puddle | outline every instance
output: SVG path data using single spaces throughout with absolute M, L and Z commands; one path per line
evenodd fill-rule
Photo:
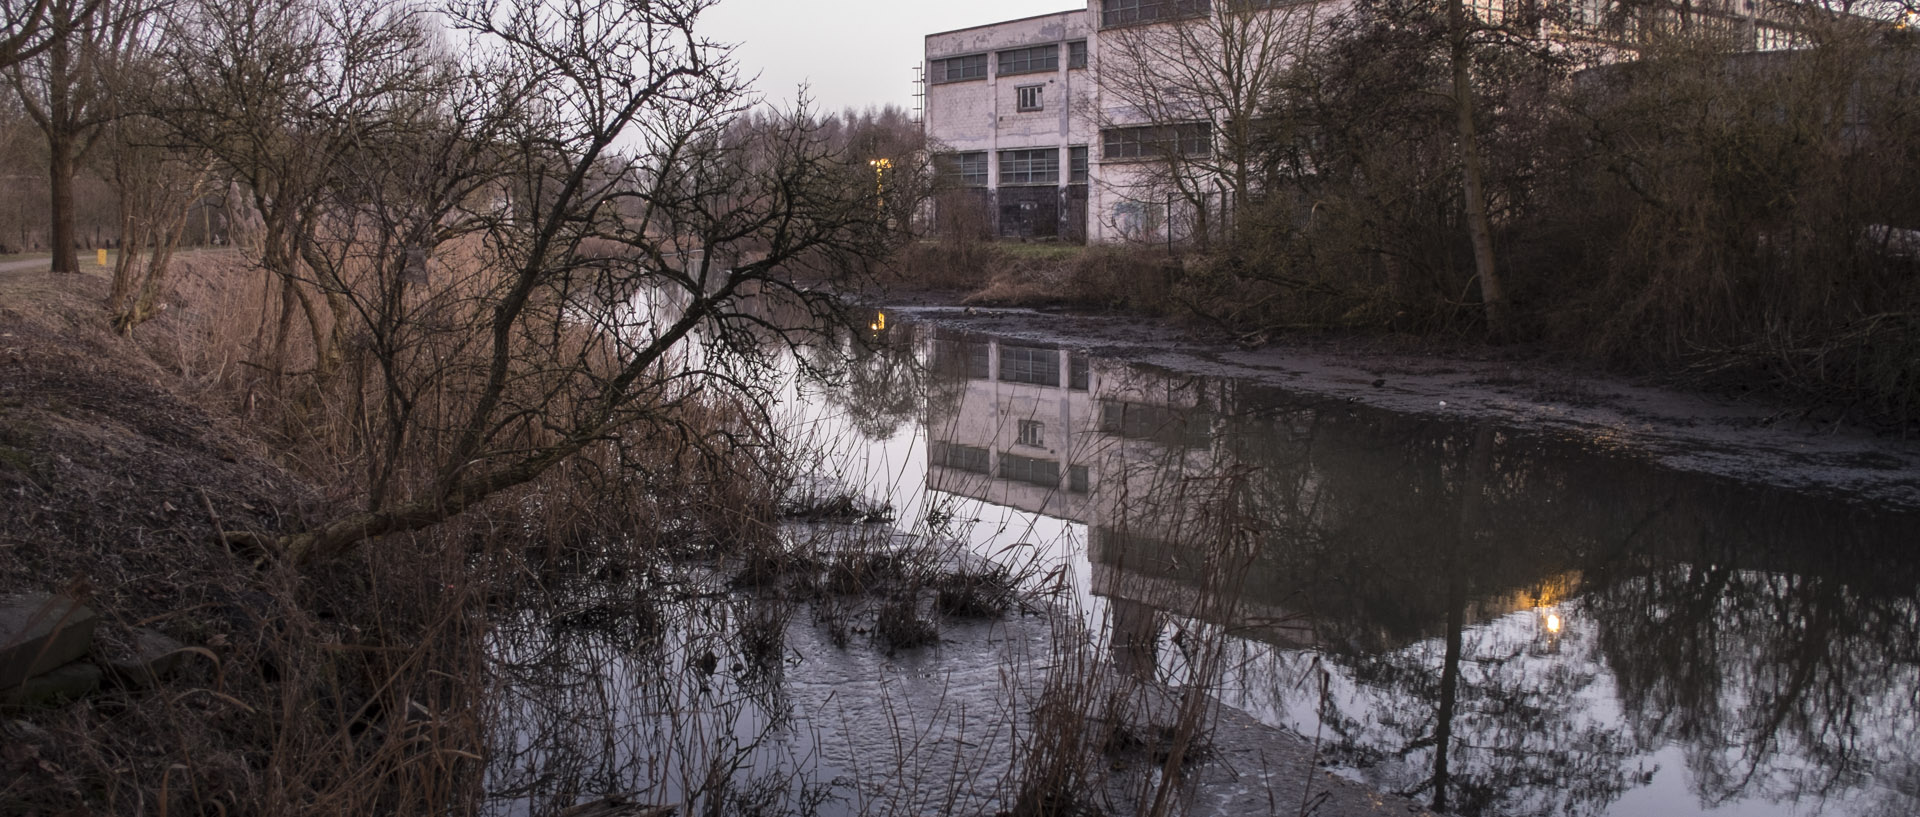
M 664 584 L 591 591 L 668 600 L 610 626 L 506 626 L 499 645 L 508 747 L 488 768 L 495 814 L 543 814 L 615 791 L 701 813 L 964 814 L 1094 808 L 1071 813 L 1357 814 L 1412 804 L 1464 815 L 1910 815 L 1920 804 L 1920 554 L 1912 548 L 1920 512 L 1675 469 L 1611 440 L 1473 418 L 1404 413 L 1259 382 L 1089 356 L 1062 344 L 876 321 L 870 348 L 849 338 L 811 360 L 833 377 L 794 376 L 777 412 L 791 439 L 815 453 L 816 491 L 857 496 L 832 519 L 791 520 L 784 536 L 828 577 L 836 552 L 911 552 L 926 572 L 999 565 L 1022 582 L 1025 600 L 997 618 L 945 615 L 933 579 L 865 595 L 742 588 L 737 564 L 663 567 Z M 935 642 L 899 649 L 880 634 L 903 616 L 933 625 Z

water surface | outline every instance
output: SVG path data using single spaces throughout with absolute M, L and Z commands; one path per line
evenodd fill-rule
M 866 338 L 840 338 L 799 357 L 780 412 L 790 438 L 816 452 L 815 474 L 893 510 L 891 522 L 862 535 L 948 545 L 949 554 L 1006 564 L 1061 594 L 1036 614 L 994 623 L 943 622 L 941 644 L 910 651 L 850 648 L 803 605 L 778 615 L 785 639 L 769 669 L 683 691 L 680 700 L 748 700 L 705 721 L 653 710 L 648 721 L 726 735 L 740 755 L 732 770 L 805 777 L 806 785 L 768 801 L 830 813 L 988 813 L 1013 803 L 1041 701 L 1063 668 L 1092 654 L 1098 673 L 1144 689 L 1202 691 L 1227 717 L 1299 733 L 1327 769 L 1462 815 L 1911 815 L 1920 811 L 1920 513 L 1666 468 L 1613 444 L 1485 421 L 1398 413 L 1236 378 L 1201 376 L 1088 355 L 1065 345 L 874 321 Z M 1242 769 L 1231 775 L 1197 773 L 1185 807 L 1193 813 L 1297 812 L 1297 801 L 1273 799 L 1276 781 Z M 674 660 L 739 649 L 739 628 L 720 627 Z M 1225 742 L 1195 762 L 1219 767 L 1239 758 Z

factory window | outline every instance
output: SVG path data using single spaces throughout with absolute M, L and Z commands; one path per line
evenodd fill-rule
M 1160 20 L 1203 15 L 1211 11 L 1211 0 L 1103 0 L 1101 23 L 1103 27 L 1121 26 Z
M 1018 422 L 1017 437 L 1017 443 L 1022 446 L 1035 447 L 1044 447 L 1045 443 L 1044 432 L 1044 424 L 1038 421 L 1022 420 Z
M 929 459 L 933 465 L 982 474 L 990 473 L 989 451 L 984 448 L 961 445 L 940 441 L 929 441 Z
M 1016 91 L 1017 97 L 1017 110 L 1025 112 L 1042 110 L 1042 91 L 1045 86 L 1037 85 L 1017 87 Z
M 1046 45 L 998 52 L 998 75 L 1003 76 L 1058 70 L 1058 45 Z
M 987 55 L 982 54 L 932 60 L 932 83 L 937 84 L 987 78 Z
M 968 187 L 986 187 L 989 179 L 989 168 L 988 155 L 985 151 L 975 152 L 943 154 L 936 157 L 936 169 L 953 183 Z
M 1059 352 L 1055 350 L 1002 345 L 1000 349 L 1000 380 L 1004 382 L 1028 383 L 1047 386 L 1059 386 Z
M 1085 69 L 1088 65 L 1088 45 L 1086 41 L 1082 40 L 1068 43 L 1069 54 L 1067 66 L 1071 69 Z
M 1020 456 L 1002 452 L 999 456 L 999 478 L 1030 483 L 1047 487 L 1058 487 L 1060 482 L 1059 463 L 1055 461 Z
M 1053 149 L 1000 151 L 999 157 L 1000 165 L 999 182 L 1003 185 L 1032 184 L 1049 184 L 1059 182 L 1059 149 Z
M 1069 182 L 1073 184 L 1084 184 L 1088 182 L 1088 148 L 1084 146 L 1069 147 L 1070 161 Z
M 1102 131 L 1104 159 L 1124 159 L 1153 158 L 1176 153 L 1191 156 L 1205 156 L 1211 151 L 1211 125 L 1207 121 L 1174 125 L 1110 128 Z

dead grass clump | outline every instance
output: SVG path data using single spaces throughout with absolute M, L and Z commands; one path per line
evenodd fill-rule
M 1176 286 L 1184 275 L 1181 261 L 1149 249 L 1122 245 L 1096 245 L 1075 255 L 1067 268 L 1066 289 L 1077 304 L 1101 308 L 1123 308 L 1156 315 L 1172 314 L 1177 309 Z
M 789 498 L 780 505 L 780 515 L 786 519 L 810 522 L 830 522 L 874 524 L 893 521 L 894 510 L 884 503 L 877 503 L 869 501 L 858 493 L 844 491 L 822 495 L 798 495 Z
M 1016 599 L 1016 586 L 1010 571 L 1001 566 L 992 565 L 975 568 L 963 568 L 941 574 L 933 582 L 934 596 L 933 607 L 937 612 L 953 618 L 992 619 L 1001 617 L 1012 607 Z
M 810 548 L 799 546 L 775 545 L 774 546 L 750 548 L 737 556 L 739 566 L 729 584 L 736 589 L 791 590 L 808 596 L 818 589 L 819 576 L 826 568 L 828 562 Z
M 877 641 L 891 653 L 901 650 L 909 650 L 938 643 L 939 636 L 938 629 L 932 622 L 921 616 L 918 593 L 904 592 L 895 595 L 879 608 L 874 633 Z
M 984 285 L 1011 263 L 1012 259 L 993 242 L 985 240 L 942 240 L 933 242 L 916 242 L 903 247 L 893 260 L 894 278 L 901 285 L 918 289 L 971 291 Z
M 786 633 L 793 607 L 782 602 L 762 600 L 749 605 L 738 619 L 734 645 L 742 664 L 742 674 L 748 679 L 778 679 L 786 655 Z
M 889 548 L 856 548 L 834 552 L 830 557 L 822 589 L 829 593 L 839 595 L 860 595 L 877 592 L 913 575 L 913 558 L 901 550 Z
M 1062 306 L 1095 309 L 1126 309 L 1154 315 L 1171 314 L 1176 308 L 1176 285 L 1183 276 L 1181 262 L 1149 249 L 1125 245 L 1072 246 L 1052 245 L 1011 255 L 1011 263 L 993 275 L 982 288 L 965 297 L 964 304 L 1000 307 L 1045 307 Z
M 1015 817 L 1090 817 L 1104 813 L 1095 800 L 1097 769 L 1096 749 L 1110 741 L 1100 730 L 1102 723 L 1112 723 L 1114 719 L 1094 717 L 1100 702 L 1098 664 L 1083 664 L 1069 658 L 1079 671 L 1052 672 L 1033 710 L 1017 750 L 1020 760 L 1016 793 L 1011 813 Z

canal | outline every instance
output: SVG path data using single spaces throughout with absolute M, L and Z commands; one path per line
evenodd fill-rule
M 499 648 L 510 745 L 488 775 L 498 813 L 525 813 L 607 791 L 728 813 L 1362 814 L 1426 810 L 1461 815 L 1914 815 L 1920 804 L 1920 509 L 1895 500 L 1904 476 L 1870 499 L 1811 473 L 1764 480 L 1687 466 L 1688 458 L 1553 424 L 1399 406 L 1206 368 L 1198 371 L 1094 351 L 1072 335 L 983 333 L 935 314 L 891 326 L 877 313 L 864 332 L 824 339 L 795 356 L 775 414 L 800 467 L 782 531 L 786 560 L 822 577 L 770 594 L 758 561 L 720 558 L 646 578 L 651 624 L 560 627 L 545 621 L 504 628 Z

